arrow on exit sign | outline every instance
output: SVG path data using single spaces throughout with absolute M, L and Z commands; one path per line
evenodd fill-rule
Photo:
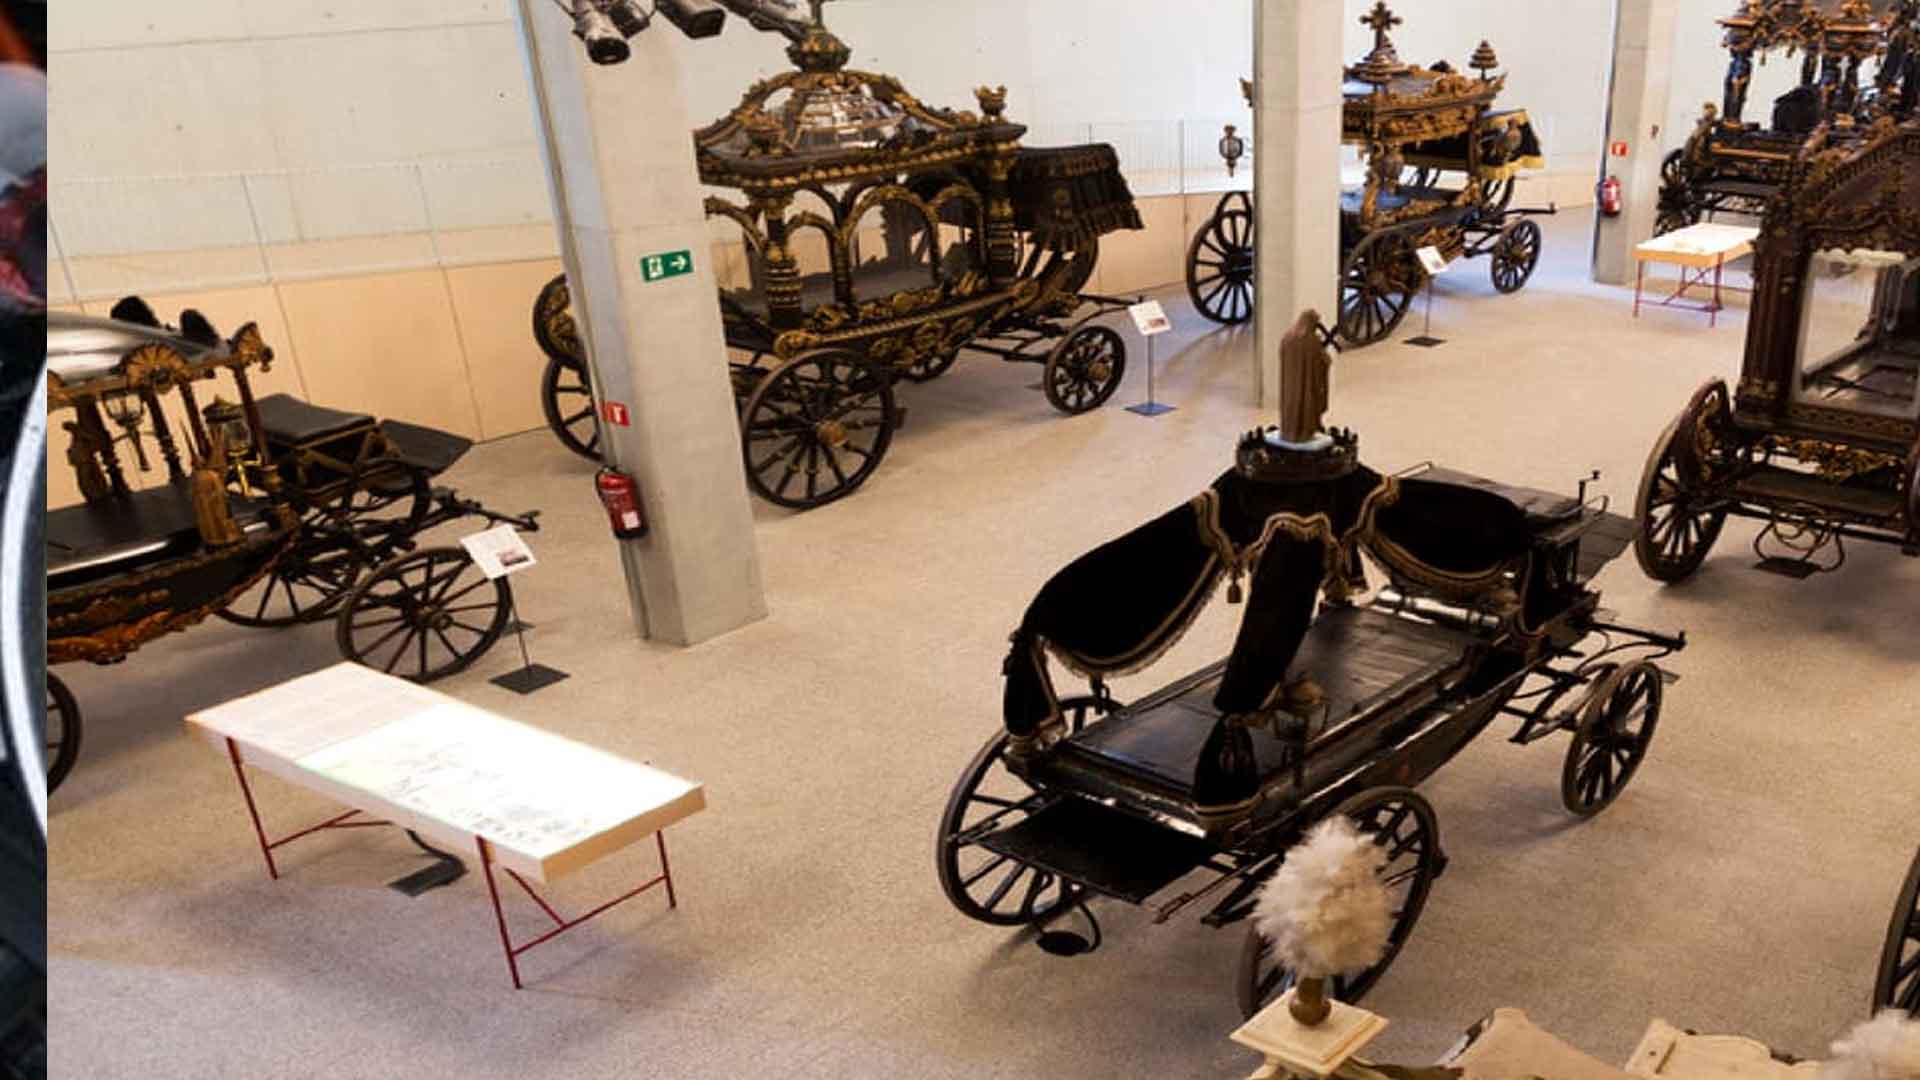
M 683 250 L 647 256 L 641 258 L 642 281 L 651 282 L 692 273 L 693 265 L 690 250 Z

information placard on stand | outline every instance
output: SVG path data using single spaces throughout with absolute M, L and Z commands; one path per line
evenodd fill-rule
M 537 560 L 522 534 L 510 525 L 499 526 L 461 538 L 460 542 L 489 581 L 506 577 L 537 565 Z M 525 638 L 526 624 L 518 616 L 516 600 L 509 591 L 509 616 L 522 654 L 523 668 L 489 679 L 492 683 L 525 696 L 570 677 L 567 672 L 531 661 Z
M 1147 342 L 1148 347 L 1147 382 L 1147 399 L 1142 403 L 1127 407 L 1127 411 L 1150 417 L 1156 417 L 1175 410 L 1174 406 L 1156 402 L 1154 391 L 1155 363 L 1153 339 L 1157 336 L 1171 330 L 1171 322 L 1159 301 L 1143 300 L 1127 309 L 1138 331 Z

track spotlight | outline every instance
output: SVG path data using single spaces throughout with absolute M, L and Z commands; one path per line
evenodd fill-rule
M 727 11 L 711 0 L 657 0 L 657 10 L 690 38 L 698 39 L 718 35 L 724 27 Z
M 608 65 L 621 63 L 630 56 L 630 48 L 624 35 L 614 19 L 591 0 L 573 0 L 574 33 L 585 43 L 589 57 L 595 64 Z

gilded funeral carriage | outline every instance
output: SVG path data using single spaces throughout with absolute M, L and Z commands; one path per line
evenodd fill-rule
M 1025 128 L 1007 119 L 1005 89 L 979 89 L 977 113 L 928 107 L 890 76 L 848 70 L 850 50 L 814 18 L 787 49 L 796 69 L 754 85 L 729 115 L 694 134 L 700 178 L 711 190 L 706 213 L 738 226 L 749 279 L 719 296 L 750 486 L 782 507 L 810 508 L 850 494 L 878 467 L 904 411 L 896 403 L 896 382 L 933 380 L 968 350 L 1043 366 L 1041 388 L 1050 404 L 1067 415 L 1089 411 L 1111 398 L 1125 373 L 1126 348 L 1118 332 L 1095 321 L 1126 302 L 1087 294 L 1103 233 L 1143 227 L 1112 149 L 1104 144 L 1042 150 L 1020 146 Z M 535 302 L 533 331 L 548 359 L 542 392 L 549 424 L 569 449 L 598 457 L 595 403 L 563 276 L 550 283 Z
M 1840 567 L 1847 539 L 1888 543 L 1920 556 L 1920 192 L 1911 179 L 1920 168 L 1920 124 L 1884 118 L 1865 130 L 1823 125 L 1798 152 L 1764 219 L 1755 257 L 1756 288 L 1739 381 L 1733 389 L 1717 378 L 1700 387 L 1654 446 L 1638 489 L 1636 555 L 1648 575 L 1665 582 L 1683 581 L 1700 567 L 1730 516 L 1762 523 L 1753 545 L 1763 567 L 1798 576 Z
M 1865 0 L 1844 0 L 1828 11 L 1813 0 L 1740 0 L 1734 13 L 1719 21 L 1730 57 L 1721 104 L 1708 103 L 1687 142 L 1664 158 L 1655 233 L 1666 233 L 1726 213 L 1760 216 L 1787 178 L 1799 148 L 1820 124 L 1865 124 L 1882 115 L 1909 117 L 1920 91 L 1920 1 L 1897 0 L 1879 13 Z M 1800 58 L 1798 83 L 1774 100 L 1767 123 L 1746 119 L 1756 59 L 1763 64 L 1772 55 Z M 1879 68 L 1870 84 L 1861 82 L 1863 64 L 1877 58 Z
M 1429 68 L 1401 64 L 1387 33 L 1401 21 L 1381 1 L 1363 21 L 1375 31 L 1376 47 L 1360 62 L 1344 70 L 1342 141 L 1359 149 L 1366 166 L 1365 184 L 1342 193 L 1340 204 L 1340 302 L 1336 331 L 1350 347 L 1371 344 L 1389 336 L 1407 315 L 1428 275 L 1417 253 L 1423 247 L 1437 248 L 1446 260 L 1489 256 L 1492 284 L 1502 293 L 1516 292 L 1528 282 L 1541 254 L 1542 231 L 1529 215 L 1550 212 L 1511 207 L 1520 171 L 1543 166 L 1542 147 L 1525 111 L 1493 109 L 1505 85 L 1494 49 L 1483 40 L 1469 62 L 1476 75 L 1461 75 L 1444 62 Z M 1242 190 L 1225 193 L 1189 246 L 1185 279 L 1196 310 L 1215 322 L 1237 325 L 1254 313 L 1254 217 L 1251 196 Z M 1239 149 L 1230 129 L 1222 152 Z
M 274 355 L 252 323 L 225 339 L 197 312 L 185 312 L 179 329 L 163 326 L 143 302 L 130 298 L 115 306 L 112 319 L 53 313 L 47 325 L 48 414 L 70 436 L 66 458 L 83 501 L 46 512 L 47 662 L 116 664 L 147 643 L 216 615 L 246 626 L 277 627 L 329 620 L 343 656 L 422 682 L 467 668 L 498 640 L 510 618 L 511 596 L 505 580 L 488 581 L 462 546 L 422 546 L 422 532 L 470 516 L 533 530 L 534 515 L 502 516 L 431 481 L 467 451 L 469 440 L 436 429 L 316 406 L 284 393 L 255 397 L 251 376 L 269 368 Z M 81 712 L 65 682 L 50 674 L 47 683 L 49 789 L 66 777 L 81 747 Z M 141 486 L 145 472 L 164 472 L 164 481 Z

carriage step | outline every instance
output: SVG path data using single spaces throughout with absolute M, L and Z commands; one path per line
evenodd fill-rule
M 1101 894 L 1136 905 L 1205 863 L 1214 853 L 1212 848 L 1196 838 L 1146 820 L 1082 799 L 1067 797 L 1012 826 L 993 833 L 981 845 L 992 851 L 1053 874 Z

